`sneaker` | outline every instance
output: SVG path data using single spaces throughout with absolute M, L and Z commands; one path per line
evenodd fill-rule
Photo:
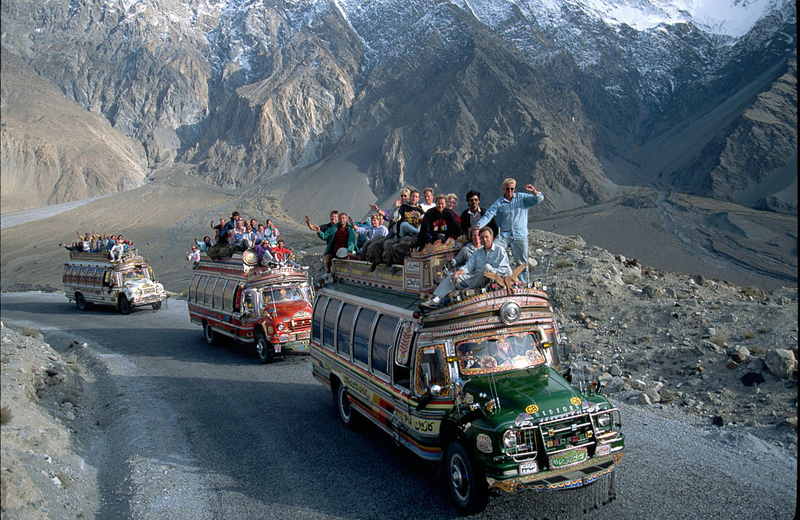
M 424 301 L 419 304 L 420 307 L 424 309 L 433 309 L 437 308 L 441 306 L 441 299 L 438 297 L 434 297 L 433 299 Z

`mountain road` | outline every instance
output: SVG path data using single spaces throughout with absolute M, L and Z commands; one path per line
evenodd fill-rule
M 98 466 L 101 501 L 95 517 L 144 519 L 281 518 L 303 519 L 458 518 L 432 465 L 419 460 L 369 423 L 349 431 L 339 420 L 330 391 L 312 378 L 309 357 L 292 355 L 263 366 L 245 348 L 227 343 L 220 347 L 205 344 L 200 327 L 189 322 L 186 301 L 169 299 L 161 310 L 139 309 L 125 317 L 109 307 L 80 311 L 60 293 L 2 293 L 0 303 L 5 326 L 38 328 L 56 351 L 64 353 L 73 339 L 87 343 L 100 368 L 95 368 L 93 388 L 103 393 L 104 410 L 98 411 L 97 436 L 86 459 Z M 717 429 L 669 408 L 647 408 L 615 402 L 621 411 L 627 451 L 615 479 L 617 499 L 582 516 L 591 519 L 793 518 L 795 514 L 797 471 L 796 459 L 740 429 Z M 497 519 L 540 518 L 549 500 L 580 499 L 583 490 L 491 495 L 487 509 L 474 518 Z

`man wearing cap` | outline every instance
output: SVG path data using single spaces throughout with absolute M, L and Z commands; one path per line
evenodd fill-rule
M 479 227 L 486 226 L 494 217 L 499 231 L 494 243 L 503 248 L 510 247 L 516 263 L 520 265 L 525 265 L 525 269 L 520 275 L 520 280 L 528 283 L 528 210 L 535 205 L 541 203 L 545 197 L 531 184 L 526 184 L 524 189 L 530 193 L 516 193 L 516 181 L 512 178 L 506 178 L 503 184 L 504 193 L 486 211 L 477 223 Z
M 316 230 L 320 239 L 327 241 L 327 246 L 324 253 L 327 272 L 330 273 L 331 269 L 333 255 L 337 253 L 340 249 L 344 249 L 344 253 L 351 253 L 356 251 L 356 230 L 349 224 L 347 215 L 341 211 L 338 216 L 338 224 L 330 228 L 323 232 L 319 230 L 319 226 L 313 225 L 312 229 Z

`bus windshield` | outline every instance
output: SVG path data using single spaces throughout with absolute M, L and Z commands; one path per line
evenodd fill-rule
M 277 287 L 264 289 L 262 293 L 262 300 L 266 306 L 275 303 L 304 299 L 303 293 L 295 286 L 289 286 L 287 287 Z
M 532 332 L 522 335 L 510 335 L 467 340 L 457 344 L 456 349 L 458 356 L 461 373 L 465 375 L 472 375 L 502 372 L 527 368 L 543 364 L 546 360 L 539 342 Z
M 148 280 L 149 276 L 145 268 L 138 268 L 133 270 L 125 271 L 123 274 L 124 281 Z

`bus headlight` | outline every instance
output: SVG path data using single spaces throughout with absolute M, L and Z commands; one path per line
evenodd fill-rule
M 609 426 L 611 418 L 610 419 L 610 414 L 602 414 L 597 417 L 597 423 L 599 427 L 605 428 Z
M 515 431 L 511 430 L 507 430 L 504 434 L 502 440 L 504 448 L 509 449 L 515 448 L 517 445 L 517 436 Z

